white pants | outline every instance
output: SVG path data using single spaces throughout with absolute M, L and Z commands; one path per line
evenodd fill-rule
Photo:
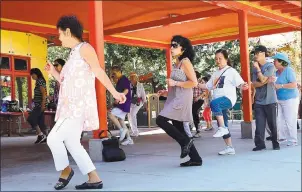
M 88 154 L 80 142 L 82 130 L 83 130 L 84 120 L 83 118 L 73 119 L 66 118 L 62 118 L 57 121 L 55 125 L 52 129 L 47 138 L 47 143 L 52 153 L 54 161 L 55 166 L 57 171 L 61 171 L 65 169 L 69 164 L 68 156 L 66 151 L 68 150 L 78 166 L 83 175 L 85 175 L 96 169 L 93 163 Z
M 130 113 L 128 113 L 128 118 L 131 129 L 133 133 L 137 133 L 138 135 L 139 131 L 137 127 L 137 114 L 140 109 L 143 105 L 136 106 L 138 105 L 135 104 L 131 104 Z
M 299 102 L 298 98 L 292 98 L 294 99 L 282 100 L 278 100 L 278 111 L 277 124 L 279 131 L 279 138 L 282 139 L 286 139 L 289 141 L 293 142 L 297 142 L 297 116 L 298 112 Z
M 184 129 L 188 137 L 193 137 L 190 129 L 190 123 L 188 122 L 183 122 Z
M 125 119 L 125 115 L 124 118 L 120 118 L 120 115 L 118 116 L 115 115 L 117 114 L 113 114 L 112 111 L 108 113 L 108 116 L 109 118 L 118 129 L 120 129 L 120 135 L 121 137 L 122 133 L 124 130 L 128 132 L 126 132 L 126 137 L 127 139 L 131 139 L 128 128 L 127 127 L 124 120 Z M 124 112 L 123 112 L 123 113 L 127 114 Z M 122 113 L 118 113 L 120 114 Z

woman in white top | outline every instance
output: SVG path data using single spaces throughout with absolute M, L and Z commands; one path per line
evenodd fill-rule
M 222 114 L 227 110 L 231 108 L 235 105 L 237 99 L 236 88 L 237 87 L 243 90 L 247 90 L 249 88 L 247 83 L 245 83 L 239 73 L 235 69 L 231 67 L 228 58 L 228 54 L 226 50 L 220 49 L 215 52 L 215 60 L 217 64 L 219 69 L 212 75 L 210 80 L 205 84 L 199 84 L 199 87 L 203 89 L 213 90 L 212 100 L 210 104 L 211 109 L 213 113 L 216 117 L 219 125 L 219 127 L 213 137 L 223 137 L 224 140 L 227 146 L 224 150 L 218 153 L 220 155 L 235 154 L 235 150 L 232 146 L 231 137 L 230 133 L 228 129 L 225 125 L 225 121 L 227 121 L 226 116 Z

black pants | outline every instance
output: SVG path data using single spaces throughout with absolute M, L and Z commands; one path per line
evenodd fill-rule
M 37 129 L 36 128 L 38 125 L 39 127 L 44 134 L 47 135 L 46 127 L 44 119 L 44 113 L 41 109 L 41 107 L 35 107 L 31 112 L 27 120 L 29 122 L 33 129 Z
M 276 121 L 277 115 L 277 103 L 272 103 L 274 104 L 264 105 L 255 104 L 255 114 L 256 124 L 255 137 L 254 141 L 256 146 L 263 147 L 265 146 L 264 137 L 265 137 L 265 133 L 266 121 L 268 124 L 269 128 L 271 132 L 273 147 L 275 147 L 279 146 L 279 144 L 277 140 L 277 119 Z
M 190 139 L 185 132 L 183 125 L 183 122 L 174 120 L 170 120 L 172 121 L 172 124 L 169 123 L 170 119 L 167 118 L 162 116 L 158 116 L 156 120 L 157 125 L 161 128 L 171 137 L 178 142 L 181 147 L 185 146 L 189 141 Z M 196 162 L 200 162 L 202 160 L 197 151 L 193 143 L 190 149 L 189 157 L 190 157 L 192 161 Z
M 205 102 L 202 100 L 198 100 L 197 102 L 193 102 L 192 108 L 192 112 L 194 124 L 197 132 L 198 132 L 198 126 L 200 122 L 199 114 L 199 110 L 203 104 Z

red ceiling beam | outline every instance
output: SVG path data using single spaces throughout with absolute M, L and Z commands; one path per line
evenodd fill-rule
M 269 35 L 273 34 L 284 33 L 288 32 L 295 31 L 295 29 L 290 27 L 284 27 L 286 28 L 273 29 L 262 31 L 255 32 L 251 32 L 248 34 L 249 38 L 253 37 L 257 37 L 265 35 Z M 226 36 L 214 38 L 205 39 L 201 40 L 198 40 L 192 41 L 192 45 L 197 45 L 211 43 L 225 41 L 227 41 L 239 39 L 239 34 L 235 34 L 237 35 Z
M 301 16 L 301 12 L 297 12 L 295 13 L 291 13 L 291 16 Z
M 233 11 L 222 8 L 218 8 L 218 9 L 211 10 L 194 13 L 178 16 L 173 18 L 169 18 L 152 21 L 136 24 L 117 28 L 109 29 L 105 30 L 104 33 L 106 35 L 111 35 L 126 32 L 138 30 L 150 28 L 164 25 L 168 25 L 174 23 L 187 21 L 199 19 L 201 18 L 212 17 L 218 16 L 223 14 L 232 13 Z
M 16 23 L 4 21 L 1 20 L 1 29 L 16 31 L 32 33 L 36 33 L 51 34 L 58 34 L 58 32 L 56 28 L 52 28 L 40 26 L 30 25 L 26 24 Z
M 247 14 L 253 15 L 259 17 L 263 17 L 267 19 L 275 21 L 275 22 L 287 25 L 294 27 L 298 29 L 301 29 L 301 21 L 296 21 L 290 18 L 283 17 L 281 14 L 277 14 L 271 13 L 261 9 L 254 7 L 250 6 L 246 4 L 235 1 L 208 1 L 208 3 L 216 5 L 222 7 L 228 8 L 230 9 L 245 10 L 249 13 Z
M 287 4 L 289 3 L 282 1 L 264 1 L 260 2 L 261 7 L 262 6 L 266 6 L 279 5 L 284 4 L 282 5 Z
M 292 9 L 284 9 L 280 11 L 283 13 L 292 13 L 301 12 L 301 8 L 294 8 Z
M 128 39 L 124 38 L 109 36 L 104 36 L 104 39 L 106 43 L 123 44 L 123 45 L 134 46 L 150 48 L 159 49 L 163 49 L 170 48 L 170 45 L 168 44 L 166 44 L 151 42 L 139 40 Z
M 271 6 L 271 9 L 274 10 L 288 9 L 289 7 L 289 9 L 292 8 L 297 8 L 297 6 L 291 4 L 283 5 L 285 4 L 281 5 L 275 5 Z

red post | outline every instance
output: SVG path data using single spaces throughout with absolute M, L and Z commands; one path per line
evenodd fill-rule
M 170 78 L 170 76 L 172 68 L 172 57 L 171 53 L 170 48 L 166 48 L 168 49 L 165 49 L 166 55 L 166 66 L 167 74 L 167 78 Z
M 240 53 L 241 71 L 241 75 L 244 80 L 245 81 L 249 83 L 251 82 L 250 77 L 249 55 L 248 42 L 248 29 L 247 12 L 243 10 L 238 11 L 239 27 L 240 47 Z M 243 100 L 242 98 L 243 106 L 243 111 L 244 121 L 247 122 L 252 122 L 252 114 L 251 93 L 251 88 L 247 89 L 249 90 L 243 91 Z
M 90 44 L 95 48 L 99 61 L 100 65 L 104 70 L 105 68 L 104 55 L 104 45 L 103 24 L 103 16 L 102 1 L 89 1 L 89 38 Z M 107 117 L 106 96 L 106 90 L 104 86 L 97 80 L 96 81 L 96 92 L 98 109 L 99 121 L 99 130 L 95 131 L 94 132 L 93 134 L 95 139 L 99 138 L 98 134 L 102 130 L 107 130 Z M 103 136 L 107 136 L 107 132 L 106 131 L 103 135 Z

